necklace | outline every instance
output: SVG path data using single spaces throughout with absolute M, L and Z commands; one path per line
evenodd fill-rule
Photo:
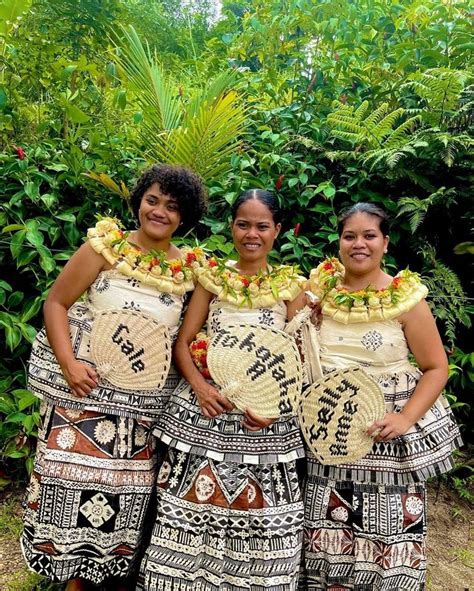
M 370 286 L 361 290 L 351 291 L 342 286 L 345 272 L 344 267 L 337 258 L 329 258 L 322 262 L 317 268 L 312 270 L 308 284 L 309 289 L 320 298 L 323 313 L 342 323 L 362 322 L 394 319 L 409 310 L 426 296 L 428 290 L 422 283 L 419 275 L 407 269 L 400 271 L 385 289 L 377 289 Z
M 281 300 L 292 300 L 301 292 L 306 281 L 298 272 L 297 267 L 280 265 L 260 271 L 253 275 L 245 275 L 233 265 L 225 261 L 218 261 L 215 257 L 210 257 L 205 267 L 198 271 L 198 281 L 210 292 L 217 295 L 219 300 L 228 302 L 237 306 L 258 307 L 270 306 Z
M 194 289 L 197 270 L 204 264 L 205 258 L 204 252 L 199 246 L 192 249 L 183 249 L 183 255 L 179 258 L 168 260 L 165 251 L 153 250 L 145 252 L 136 244 L 128 240 L 130 232 L 124 231 L 121 222 L 115 218 L 104 217 L 99 219 L 94 228 L 89 229 L 87 235 L 92 248 L 101 255 L 122 274 L 128 277 L 133 277 L 144 283 L 155 287 L 162 291 L 179 295 Z

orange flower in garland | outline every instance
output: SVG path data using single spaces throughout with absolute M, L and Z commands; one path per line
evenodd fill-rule
M 198 333 L 194 341 L 192 341 L 189 347 L 192 359 L 195 365 L 199 371 L 205 379 L 210 379 L 211 377 L 207 364 L 207 353 L 208 349 L 209 339 L 204 333 Z

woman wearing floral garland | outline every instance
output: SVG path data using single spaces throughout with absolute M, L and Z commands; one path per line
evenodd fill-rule
M 36 461 L 26 501 L 25 524 L 22 542 L 25 558 L 32 569 L 54 581 L 67 581 L 67 591 L 88 589 L 88 582 L 98 584 L 107 579 L 107 589 L 126 588 L 126 579 L 135 568 L 145 516 L 155 481 L 157 460 L 152 428 L 177 382 L 177 374 L 171 371 L 162 389 L 137 386 L 145 367 L 142 361 L 143 350 L 133 346 L 133 337 L 126 338 L 127 322 L 120 324 L 114 336 L 116 344 L 120 342 L 125 366 L 128 356 L 138 377 L 124 387 L 113 386 L 116 376 L 100 377 L 91 360 L 94 324 L 101 315 L 110 313 L 132 319 L 144 314 L 144 324 L 157 323 L 172 338 L 177 332 L 186 293 L 194 288 L 194 273 L 204 260 L 201 249 L 182 252 L 169 241 L 175 232 L 189 228 L 199 220 L 205 205 L 205 193 L 201 180 L 191 171 L 178 166 L 154 165 L 141 175 L 131 195 L 131 206 L 140 225 L 137 230 L 125 233 L 115 219 L 103 218 L 88 233 L 88 241 L 74 254 L 52 287 L 44 306 L 45 332 L 41 331 L 33 347 L 29 370 L 29 386 L 42 400 L 42 419 Z M 106 317 L 106 324 L 113 322 L 113 316 Z M 87 291 L 85 299 L 79 302 L 78 298 Z M 167 377 L 163 369 L 162 384 Z
M 239 260 L 234 264 L 222 264 L 210 258 L 207 270 L 201 272 L 175 346 L 175 360 L 184 378 L 158 424 L 162 441 L 170 446 L 158 476 L 158 513 L 151 541 L 140 570 L 140 582 L 147 591 L 167 590 L 171 591 L 263 589 L 285 591 L 297 588 L 302 536 L 302 502 L 294 463 L 304 452 L 296 419 L 287 414 L 274 421 L 261 418 L 249 409 L 244 413 L 237 411 L 215 386 L 204 378 L 193 363 L 189 346 L 206 321 L 209 336 L 235 324 L 263 325 L 282 330 L 287 320 L 302 303 L 301 291 L 304 281 L 291 266 L 268 267 L 267 257 L 280 230 L 280 219 L 276 201 L 271 193 L 257 189 L 243 193 L 233 205 L 231 229 Z
M 328 259 L 311 272 L 310 289 L 321 299 L 322 319 L 320 331 L 321 363 L 324 370 L 341 369 L 358 364 L 379 385 L 385 397 L 386 411 L 384 418 L 369 426 L 368 433 L 376 439 L 373 448 L 365 457 L 354 463 L 324 466 L 308 453 L 308 474 L 304 492 L 305 510 L 305 532 L 302 589 L 341 591 L 348 589 L 362 591 L 420 590 L 424 588 L 426 559 L 426 514 L 425 480 L 452 468 L 452 451 L 460 442 L 459 432 L 446 401 L 440 395 L 448 376 L 447 359 L 433 317 L 425 300 L 428 291 L 416 274 L 406 270 L 393 277 L 382 271 L 381 264 L 389 243 L 387 215 L 378 206 L 361 202 L 347 210 L 339 219 L 340 257 L 343 265 L 336 259 Z M 419 368 L 414 367 L 408 360 L 409 351 L 413 354 Z

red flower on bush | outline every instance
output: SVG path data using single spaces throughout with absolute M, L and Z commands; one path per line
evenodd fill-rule
M 294 228 L 294 236 L 296 237 L 298 236 L 300 231 L 301 225 L 300 223 L 297 223 Z
M 26 154 L 24 150 L 20 147 L 14 146 L 17 156 L 19 160 L 24 160 L 26 156 Z
M 275 183 L 274 187 L 276 191 L 280 190 L 282 186 L 283 182 L 284 176 L 285 175 L 281 174 Z

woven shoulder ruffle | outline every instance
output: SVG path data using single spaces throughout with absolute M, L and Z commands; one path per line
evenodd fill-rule
M 119 272 L 128 277 L 132 277 L 165 293 L 181 295 L 194 289 L 196 281 L 197 271 L 202 267 L 206 260 L 203 250 L 199 247 L 182 249 L 183 256 L 173 260 L 167 260 L 164 252 L 154 252 L 144 253 L 136 246 L 127 240 L 129 233 L 121 229 L 121 225 L 119 221 L 113 218 L 102 218 L 95 227 L 89 229 L 87 235 L 89 243 L 95 252 L 102 255 L 107 262 L 115 267 Z
M 400 272 L 396 275 L 389 286 L 381 291 L 369 287 L 365 290 L 349 291 L 341 286 L 344 275 L 344 266 L 336 259 L 328 259 L 312 270 L 308 281 L 307 288 L 320 298 L 323 314 L 330 317 L 339 322 L 346 324 L 394 319 L 407 312 L 428 295 L 428 288 L 422 283 L 419 275 L 407 269 Z
M 267 272 L 262 272 L 256 275 L 250 276 L 243 275 L 230 264 L 220 263 L 211 257 L 202 269 L 198 269 L 198 281 L 208 291 L 216 295 L 220 301 L 226 301 L 234 305 L 252 308 L 263 307 L 269 307 L 280 301 L 292 301 L 300 294 L 306 282 L 305 278 L 298 274 L 297 268 L 290 266 L 277 266 Z

